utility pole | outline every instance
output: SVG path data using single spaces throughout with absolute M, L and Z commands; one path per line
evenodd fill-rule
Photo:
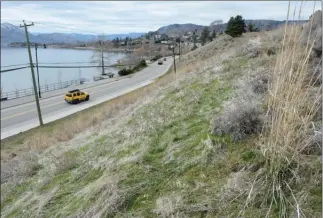
M 99 41 L 101 49 L 101 59 L 102 73 L 102 77 L 104 74 L 104 60 L 103 47 L 103 43 L 100 39 L 100 43 Z
M 30 63 L 31 70 L 33 82 L 34 91 L 38 114 L 40 125 L 41 126 L 43 126 L 43 122 L 41 113 L 39 101 L 37 93 L 36 83 L 35 78 L 33 65 L 31 52 L 30 48 L 29 39 L 27 28 L 29 26 L 33 26 L 34 24 L 34 23 L 27 25 L 23 19 L 23 21 L 24 25 L 20 25 L 20 27 L 24 27 L 25 30 L 26 40 L 28 51 Z
M 179 41 L 179 62 L 181 59 L 181 38 Z
M 176 44 L 172 44 L 174 45 L 169 45 L 169 49 L 172 50 L 173 54 L 174 68 L 175 76 L 176 74 L 176 69 L 175 54 L 175 50 Z
M 35 46 L 36 60 L 37 75 L 38 79 L 38 90 L 39 98 L 41 98 L 41 89 L 40 91 L 41 87 L 40 89 L 39 74 L 38 62 L 38 58 L 37 51 L 38 45 L 36 42 Z
M 181 37 L 180 35 L 177 39 L 176 37 L 176 41 L 179 45 L 179 50 L 178 48 L 179 54 L 179 62 L 181 58 Z

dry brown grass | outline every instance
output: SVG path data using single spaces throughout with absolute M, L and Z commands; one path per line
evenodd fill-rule
M 267 101 L 268 109 L 267 116 L 267 123 L 268 127 L 265 129 L 261 138 L 261 149 L 263 154 L 267 161 L 266 165 L 267 169 L 265 176 L 265 183 L 268 190 L 268 195 L 271 199 L 271 203 L 268 210 L 267 217 L 271 212 L 271 208 L 275 206 L 279 207 L 279 217 L 286 217 L 289 212 L 289 208 L 295 207 L 299 218 L 302 213 L 297 197 L 295 197 L 292 187 L 299 179 L 300 175 L 299 171 L 302 157 L 300 156 L 302 151 L 310 146 L 311 140 L 308 133 L 312 131 L 312 123 L 321 103 L 321 96 L 322 87 L 317 88 L 313 94 L 313 87 L 317 79 L 317 74 L 313 73 L 308 81 L 308 69 L 309 58 L 315 41 L 308 40 L 305 48 L 300 41 L 302 31 L 301 27 L 297 25 L 285 25 L 281 51 L 278 55 L 275 67 L 272 73 L 272 80 L 269 84 L 269 93 Z M 295 201 L 290 203 L 289 196 Z
M 140 100 L 142 100 L 150 93 L 158 87 L 167 85 L 174 75 L 168 73 L 154 83 L 121 96 L 113 99 L 101 104 L 77 113 L 73 115 L 48 124 L 42 128 L 39 127 L 20 134 L 20 135 L 8 138 L 1 141 L 1 163 L 5 166 L 11 166 L 14 161 L 13 157 L 20 156 L 30 151 L 35 152 L 42 152 L 59 143 L 67 142 L 74 138 L 77 134 L 81 133 L 90 128 L 99 128 L 103 121 L 109 118 L 113 118 L 130 105 Z M 24 161 L 24 158 L 21 163 L 30 163 Z M 88 119 L 84 119 L 85 116 Z

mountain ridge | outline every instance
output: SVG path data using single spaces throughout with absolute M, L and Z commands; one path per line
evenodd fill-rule
M 97 35 L 92 34 L 70 33 L 59 33 L 55 32 L 51 33 L 37 33 L 29 32 L 30 42 L 41 43 L 84 43 L 93 41 L 97 40 Z M 16 42 L 26 42 L 24 30 L 19 27 L 9 23 L 5 22 L 1 24 L 1 46 L 6 46 L 11 43 Z M 125 38 L 127 37 L 136 38 L 146 33 L 137 33 L 131 32 L 133 33 L 119 34 L 111 34 L 105 35 L 105 40 L 111 40 L 117 37 L 120 38 Z
M 40 43 L 65 43 L 69 44 L 82 43 L 92 42 L 96 40 L 98 36 L 93 34 L 69 33 L 59 33 L 55 32 L 51 33 L 34 33 L 30 32 L 29 37 L 31 42 Z M 190 23 L 180 24 L 176 23 L 161 27 L 156 31 L 161 34 L 173 35 L 182 35 L 188 32 L 192 32 L 197 29 L 198 33 L 202 31 L 204 27 L 209 27 L 210 31 L 223 32 L 226 30 L 227 23 L 212 25 L 207 26 Z M 6 22 L 1 23 L 1 47 L 6 46 L 11 43 L 16 42 L 25 42 L 25 34 L 23 30 L 17 26 L 16 26 Z M 260 31 L 267 30 L 276 29 L 281 25 L 285 24 L 285 20 L 281 21 L 266 19 L 257 19 L 253 20 L 245 20 L 245 25 L 254 24 Z M 123 34 L 113 34 L 105 35 L 105 40 L 111 40 L 115 38 L 127 38 L 125 37 L 137 38 L 146 33 L 131 33 Z M 303 23 L 309 21 L 307 20 L 300 21 L 288 21 L 292 22 Z
M 173 24 L 165 26 L 160 27 L 157 31 L 158 33 L 163 34 L 171 35 L 182 34 L 196 30 L 200 33 L 202 31 L 204 27 L 209 27 L 210 31 L 224 32 L 226 28 L 227 24 L 227 23 L 212 25 L 204 26 L 206 25 L 200 25 L 189 23 L 185 23 L 187 24 Z M 251 20 L 245 20 L 245 24 L 247 25 L 252 24 L 261 31 L 275 29 L 282 25 L 286 23 L 286 20 L 281 21 L 268 19 L 255 19 Z M 299 21 L 289 21 L 290 23 L 294 22 L 299 23 L 303 23 L 309 21 L 307 20 L 303 20 Z

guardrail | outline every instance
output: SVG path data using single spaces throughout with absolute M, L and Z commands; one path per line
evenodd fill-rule
M 71 81 L 66 81 L 59 83 L 44 85 L 40 86 L 40 90 L 42 94 L 43 93 L 60 89 L 66 88 L 72 85 L 82 84 L 83 81 L 81 80 L 69 80 Z M 34 95 L 34 88 L 29 88 L 27 89 L 23 89 L 10 92 L 2 92 L 1 95 L 1 101 L 6 100 L 19 98 L 27 96 Z M 39 92 L 38 86 L 37 88 L 37 92 Z

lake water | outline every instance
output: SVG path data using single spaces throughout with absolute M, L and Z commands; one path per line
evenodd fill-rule
M 38 58 L 39 66 L 43 65 L 52 66 L 92 66 L 96 64 L 89 63 L 93 55 L 93 51 L 89 50 L 57 49 L 59 48 L 46 48 L 38 47 Z M 93 82 L 93 77 L 100 75 L 102 69 L 98 68 L 39 68 L 39 78 L 41 87 L 43 85 L 57 83 L 61 81 L 75 80 L 81 77 Z M 32 77 L 30 68 L 23 69 L 1 73 L 1 84 L 4 92 L 13 91 L 32 87 Z M 23 66 L 16 66 L 6 67 L 4 66 L 12 65 L 25 64 L 29 63 L 28 51 L 27 48 L 1 48 L 1 70 L 21 67 Z M 122 59 L 127 55 L 123 53 L 107 53 L 108 60 L 105 60 L 105 65 L 109 65 L 117 63 L 117 61 Z M 35 48 L 31 48 L 33 62 L 36 63 Z M 117 68 L 109 68 L 104 71 L 109 72 L 117 73 Z M 35 75 L 37 81 L 37 70 L 34 68 Z M 67 63 L 65 64 L 46 64 L 48 63 Z M 74 62 L 87 62 L 85 63 L 72 63 Z

